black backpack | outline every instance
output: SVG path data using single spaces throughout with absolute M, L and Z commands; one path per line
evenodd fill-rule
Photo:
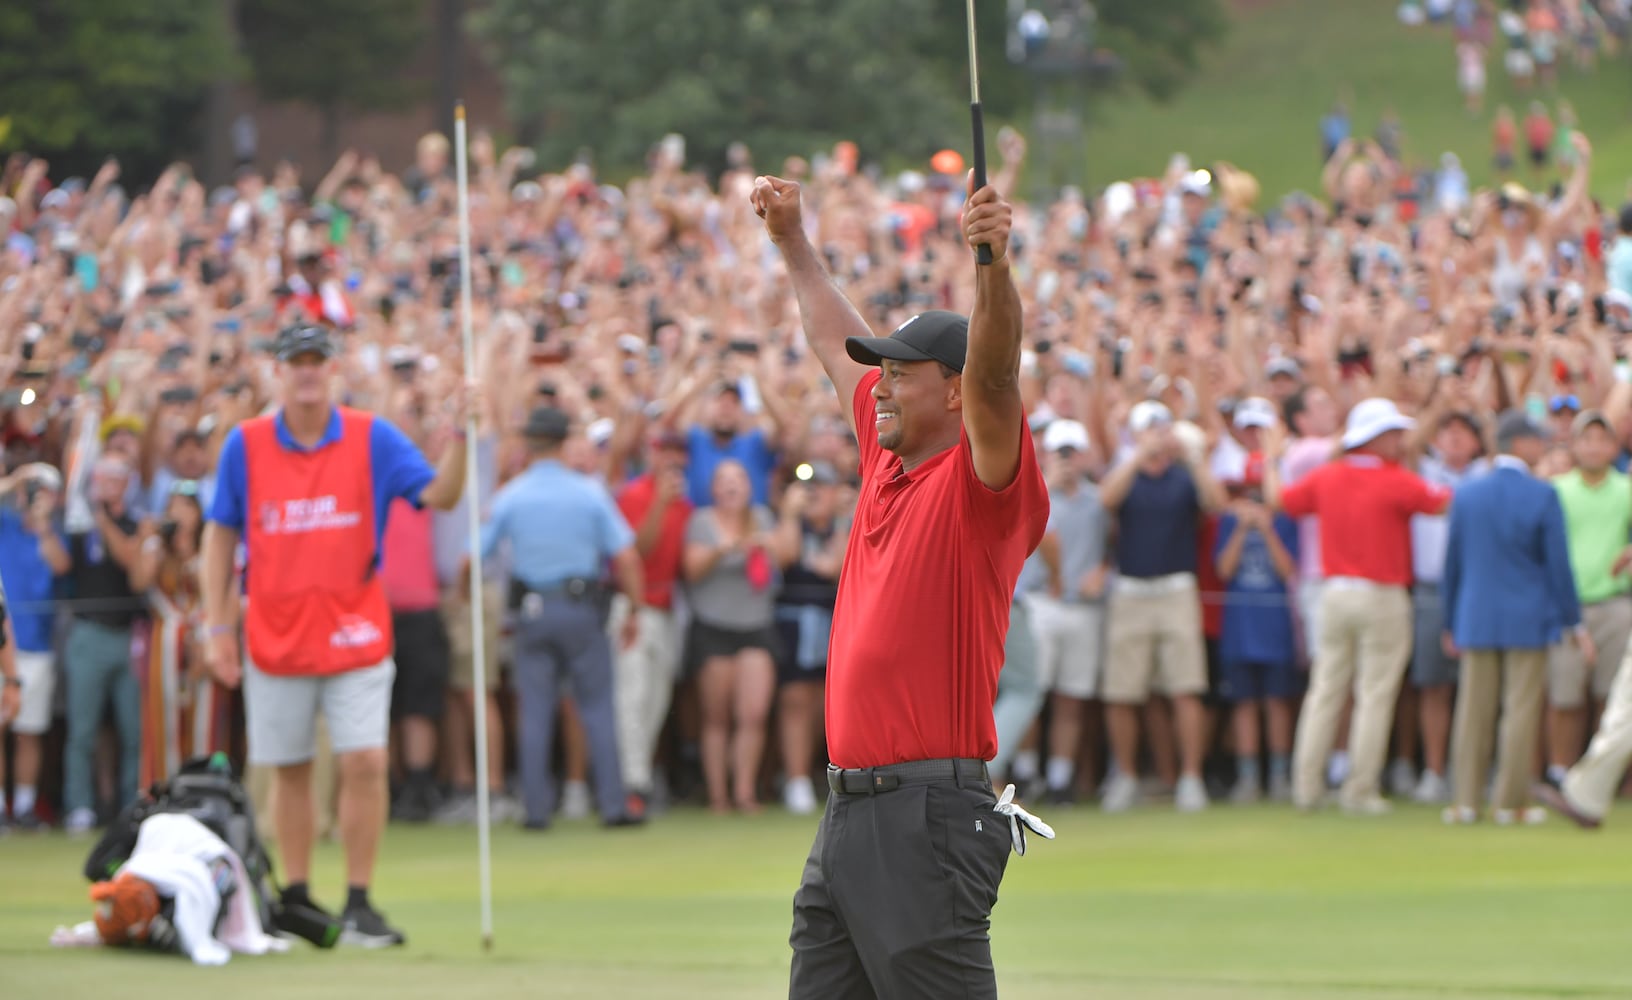
M 322 947 L 330 947 L 339 939 L 339 924 L 308 908 L 281 904 L 271 858 L 258 835 L 251 799 L 223 753 L 187 760 L 173 778 L 150 788 L 147 793 L 122 811 L 88 855 L 83 873 L 92 883 L 112 878 L 134 852 L 142 822 L 157 814 L 181 814 L 191 816 L 222 839 L 240 857 L 256 896 L 255 902 L 263 928 L 290 932 Z

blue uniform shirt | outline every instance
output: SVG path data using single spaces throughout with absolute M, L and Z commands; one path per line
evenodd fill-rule
M 0 506 L 0 579 L 18 648 L 24 652 L 49 652 L 52 648 L 54 608 L 50 603 L 55 595 L 56 578 L 39 552 L 39 540 L 27 531 L 17 510 Z M 59 532 L 58 538 L 66 547 L 66 540 Z
M 374 504 L 375 546 L 378 553 L 386 526 L 388 509 L 393 499 L 401 497 L 418 506 L 418 496 L 435 477 L 435 472 L 423 455 L 401 430 L 382 418 L 372 419 L 369 442 Z M 247 499 L 247 469 L 241 429 L 235 427 L 225 438 L 218 463 L 214 495 L 207 513 L 208 519 L 243 533 L 245 524 Z M 279 446 L 292 451 L 304 450 L 291 435 L 280 410 L 275 419 L 275 432 Z M 339 409 L 332 409 L 329 424 L 314 451 L 339 440 L 342 426 Z
M 570 579 L 601 579 L 607 559 L 634 544 L 635 536 L 607 490 L 596 480 L 571 470 L 553 458 L 535 461 L 527 470 L 501 488 L 495 496 L 491 516 L 482 533 L 483 559 L 491 557 L 500 541 L 509 541 L 512 574 L 528 587 L 539 590 L 558 586 Z

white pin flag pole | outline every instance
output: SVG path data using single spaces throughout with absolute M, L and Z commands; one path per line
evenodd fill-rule
M 480 541 L 481 517 L 478 447 L 479 415 L 476 407 L 470 407 L 467 416 L 466 504 L 468 515 L 468 549 L 470 609 L 474 681 L 473 696 L 481 929 L 483 950 L 492 950 L 493 932 L 487 700 L 482 557 Z M 460 310 L 465 377 L 468 383 L 476 377 L 476 361 L 473 341 L 471 264 L 467 156 L 467 128 L 464 102 L 456 104 L 455 149 L 460 266 Z

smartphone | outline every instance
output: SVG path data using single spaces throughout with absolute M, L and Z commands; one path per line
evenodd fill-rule
M 184 404 L 194 402 L 198 397 L 197 391 L 192 386 L 180 386 L 165 390 L 160 395 L 161 404 L 173 405 Z

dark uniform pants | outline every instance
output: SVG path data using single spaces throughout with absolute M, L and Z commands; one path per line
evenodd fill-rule
M 923 784 L 907 784 L 875 795 L 831 793 L 794 899 L 789 1000 L 982 1000 L 998 996 L 989 938 L 990 917 L 1012 845 L 1008 819 L 992 811 L 996 800 L 987 782 L 945 779 Z
M 550 762 L 560 687 L 568 683 L 586 733 L 597 803 L 603 820 L 622 816 L 626 806 L 617 748 L 611 649 L 598 604 L 559 596 L 532 595 L 517 614 L 513 678 L 519 695 L 519 766 L 526 819 L 532 824 L 548 824 L 556 802 Z

